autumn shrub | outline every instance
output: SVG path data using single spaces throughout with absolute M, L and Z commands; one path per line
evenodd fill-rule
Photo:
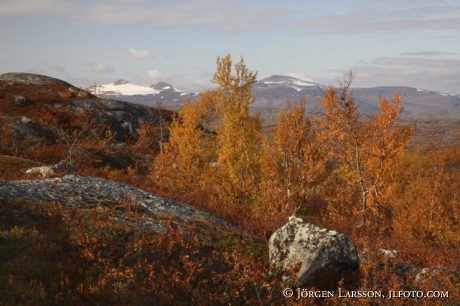
M 4 82 L 0 82 L 0 87 L 2 84 L 4 89 L 3 93 L 4 97 L 0 106 L 0 113 L 16 116 L 25 116 L 30 118 L 39 119 L 41 112 L 46 105 L 50 106 L 56 104 L 63 105 L 70 104 L 71 99 L 64 99 L 58 95 L 58 91 L 62 90 L 66 90 L 66 87 L 60 84 L 38 85 L 25 84 L 21 83 L 16 83 L 12 85 Z M 14 96 L 23 96 L 26 100 L 26 104 L 18 104 L 14 102 Z
M 0 254 L 2 258 L 0 266 L 2 282 L 0 301 L 7 304 L 41 305 L 58 303 L 62 305 L 88 304 L 165 305 L 179 305 L 252 304 L 263 305 L 282 302 L 281 284 L 276 273 L 270 276 L 265 244 L 259 244 L 262 249 L 253 249 L 241 244 L 241 240 L 254 239 L 243 235 L 222 232 L 216 239 L 206 240 L 195 234 L 193 226 L 183 230 L 172 222 L 166 223 L 167 232 L 160 235 L 138 229 L 144 220 L 136 206 L 126 202 L 110 207 L 102 207 L 86 212 L 54 204 L 39 205 L 27 202 L 14 202 L 2 201 L 1 206 L 3 222 L 1 230 L 4 246 Z M 129 224 L 118 221 L 122 214 Z
M 418 241 L 423 241 L 428 245 L 443 247 L 460 247 L 460 197 L 458 193 L 460 186 L 459 148 L 454 148 L 445 150 L 438 150 L 431 152 L 424 152 L 421 148 L 407 155 L 407 163 L 404 169 L 409 178 L 406 184 L 399 186 L 399 196 L 393 199 L 392 207 L 393 219 L 393 227 L 396 235 L 403 234 L 409 238 Z
M 3 120 L 0 120 L 0 153 L 3 154 L 12 154 L 12 153 L 16 148 L 16 134 L 15 132 L 9 124 L 8 122 L 4 122 Z

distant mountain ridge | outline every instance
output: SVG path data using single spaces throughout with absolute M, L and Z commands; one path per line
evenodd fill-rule
M 395 86 L 380 86 L 369 88 L 352 88 L 351 92 L 360 106 L 360 111 L 365 114 L 371 114 L 378 111 L 381 97 L 392 100 L 396 92 L 401 92 L 402 98 L 402 105 L 405 109 L 401 117 L 415 119 L 439 119 L 443 118 L 452 119 L 460 118 L 460 95 L 456 95 L 409 87 Z M 286 106 L 286 102 L 289 97 L 294 100 L 299 99 L 302 95 L 306 97 L 306 106 L 308 111 L 313 112 L 318 110 L 319 104 L 325 92 L 326 86 L 312 80 L 305 80 L 289 76 L 275 75 L 262 79 L 253 85 L 253 94 L 257 101 L 251 107 L 278 109 Z M 97 91 L 92 87 L 92 91 L 106 98 L 111 98 L 153 106 L 161 104 L 165 107 L 173 108 L 181 106 L 186 97 L 192 99 L 197 97 L 197 93 L 188 93 L 177 89 L 172 85 L 165 82 L 161 82 L 148 86 L 137 86 L 122 79 L 110 84 L 98 86 Z
M 392 101 L 396 93 L 400 92 L 402 96 L 402 104 L 404 111 L 401 117 L 415 119 L 455 119 L 460 118 L 460 96 L 451 94 L 432 91 L 409 87 L 395 86 L 381 86 L 369 88 L 352 88 L 351 91 L 356 101 L 360 106 L 360 112 L 367 114 L 372 114 L 378 112 L 380 105 L 380 97 Z M 283 108 L 286 104 L 286 99 L 290 98 L 294 100 L 299 99 L 303 94 L 306 98 L 306 106 L 308 111 L 313 112 L 319 110 L 319 105 L 325 93 L 325 86 L 316 82 L 309 80 L 303 80 L 293 77 L 275 75 L 258 81 L 253 87 L 253 94 L 256 98 L 256 102 L 252 106 L 259 108 Z

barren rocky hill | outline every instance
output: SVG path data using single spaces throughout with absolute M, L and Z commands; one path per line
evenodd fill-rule
M 86 91 L 75 87 L 64 81 L 46 76 L 24 73 L 7 73 L 0 76 L 0 108 L 3 119 L 9 119 L 13 124 L 15 130 L 21 134 L 31 133 L 48 135 L 53 132 L 42 123 L 48 113 L 61 114 L 68 117 L 61 119 L 71 121 L 77 114 L 86 113 L 95 125 L 111 130 L 119 140 L 124 140 L 136 133 L 141 121 L 152 122 L 157 125 L 161 119 L 171 120 L 172 112 L 121 101 L 100 99 Z

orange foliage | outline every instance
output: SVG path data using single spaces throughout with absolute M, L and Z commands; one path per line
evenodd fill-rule
M 328 88 L 321 104 L 325 109 L 323 119 L 317 120 L 322 130 L 322 139 L 327 145 L 330 161 L 334 163 L 334 172 L 331 177 L 334 182 L 334 187 L 329 198 L 331 202 L 336 202 L 331 211 L 336 217 L 340 217 L 344 212 L 348 212 L 347 217 L 360 215 L 359 226 L 368 226 L 380 230 L 384 230 L 386 203 L 391 196 L 388 192 L 388 185 L 393 180 L 397 165 L 397 161 L 408 146 L 415 127 L 411 126 L 403 128 L 394 122 L 402 110 L 400 106 L 401 96 L 396 94 L 392 104 L 381 97 L 380 112 L 366 121 L 358 111 L 358 107 L 350 90 L 353 74 L 349 73 L 342 83 L 342 88 L 338 91 L 332 87 Z M 335 187 L 338 182 L 345 184 L 339 192 Z M 345 198 L 339 198 L 339 193 L 344 193 Z M 356 202 L 357 198 L 360 198 L 360 203 Z
M 326 172 L 326 156 L 325 151 L 318 139 L 317 130 L 313 129 L 312 122 L 306 117 L 305 106 L 305 97 L 296 102 L 289 100 L 287 110 L 283 109 L 279 112 L 277 125 L 275 129 L 273 143 L 264 145 L 266 149 L 263 158 L 263 177 L 260 200 L 266 204 L 259 207 L 265 211 L 258 214 L 271 213 L 279 219 L 282 215 L 284 220 L 300 211 L 306 212 L 315 195 L 315 190 L 325 178 Z M 267 210 L 268 205 L 272 206 Z

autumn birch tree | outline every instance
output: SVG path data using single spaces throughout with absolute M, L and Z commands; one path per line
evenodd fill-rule
M 319 122 L 323 132 L 323 140 L 328 143 L 331 161 L 335 161 L 336 167 L 336 178 L 340 177 L 347 186 L 343 190 L 353 191 L 357 189 L 360 195 L 360 222 L 358 226 L 365 226 L 368 217 L 372 217 L 371 221 L 375 221 L 375 226 L 379 227 L 381 216 L 383 200 L 382 194 L 385 188 L 385 179 L 389 177 L 396 165 L 395 160 L 408 146 L 410 138 L 414 131 L 414 127 L 403 128 L 397 125 L 395 121 L 402 111 L 400 104 L 401 100 L 400 94 L 396 94 L 392 103 L 381 97 L 380 112 L 371 118 L 363 118 L 358 111 L 358 107 L 350 90 L 354 75 L 350 72 L 341 83 L 339 91 L 332 86 L 326 89 L 326 93 L 321 103 L 325 110 L 323 117 Z M 350 207 L 342 204 L 340 213 L 356 211 L 356 207 Z M 349 197 L 347 201 L 352 202 L 354 197 Z
M 218 160 L 219 166 L 216 174 L 219 179 L 215 181 L 215 187 L 218 191 L 220 199 L 230 205 L 237 205 L 242 209 L 241 205 L 252 203 L 257 194 L 260 172 L 261 138 L 260 134 L 261 124 L 259 117 L 249 115 L 249 107 L 255 100 L 252 94 L 252 86 L 256 81 L 257 74 L 247 69 L 243 59 L 234 65 L 234 75 L 232 71 L 232 64 L 231 55 L 217 59 L 217 71 L 211 81 L 219 86 L 214 90 L 215 96 L 216 114 L 220 123 L 216 128 L 217 134 Z
M 206 152 L 202 146 L 202 138 L 204 131 L 201 124 L 206 113 L 200 106 L 199 101 L 191 101 L 185 100 L 183 109 L 179 110 L 170 127 L 170 132 L 169 143 L 166 144 L 164 152 L 160 152 L 155 161 L 155 169 L 151 176 L 162 186 L 165 187 L 171 192 L 187 197 L 192 193 L 198 191 L 202 180 L 204 162 Z
M 286 109 L 281 109 L 278 115 L 276 127 L 274 131 L 273 142 L 270 150 L 265 150 L 263 171 L 264 177 L 262 192 L 266 194 L 271 193 L 269 197 L 277 209 L 275 213 L 284 215 L 285 217 L 295 215 L 297 210 L 305 207 L 314 192 L 315 187 L 317 187 L 324 178 L 326 169 L 325 164 L 325 152 L 318 140 L 317 133 L 317 129 L 314 129 L 311 120 L 307 117 L 305 105 L 306 101 L 305 97 L 301 97 L 298 101 L 288 100 Z

